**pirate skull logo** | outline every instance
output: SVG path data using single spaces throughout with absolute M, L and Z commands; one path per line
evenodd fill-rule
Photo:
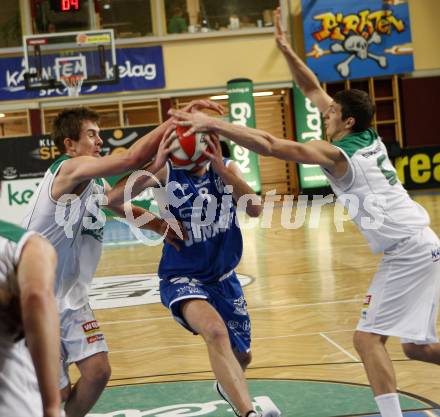
M 356 58 L 363 60 L 365 60 L 369 58 L 375 60 L 381 68 L 385 68 L 387 65 L 387 58 L 384 56 L 379 56 L 368 51 L 370 44 L 380 44 L 382 39 L 380 35 L 376 32 L 373 32 L 372 36 L 367 41 L 363 36 L 357 35 L 348 36 L 343 43 L 335 43 L 330 46 L 331 51 L 334 53 L 348 53 L 351 55 L 343 61 L 337 64 L 336 68 L 342 77 L 348 77 L 350 73 L 350 63 Z

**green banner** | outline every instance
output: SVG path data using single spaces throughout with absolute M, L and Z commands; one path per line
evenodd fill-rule
M 296 138 L 298 143 L 306 143 L 312 140 L 322 140 L 322 122 L 321 115 L 317 107 L 313 105 L 311 101 L 303 95 L 298 87 L 294 84 L 293 88 L 294 94 L 294 107 L 296 130 Z M 317 188 L 327 186 L 328 182 L 319 165 L 299 164 L 299 177 L 301 189 Z
M 227 91 L 229 98 L 229 121 L 234 124 L 255 128 L 256 127 L 255 114 L 255 109 L 253 95 L 253 84 L 251 80 L 245 79 L 237 79 L 228 81 L 227 86 Z M 243 174 L 246 181 L 255 192 L 261 192 L 261 184 L 258 159 L 258 155 L 230 141 L 231 157 L 239 166 Z

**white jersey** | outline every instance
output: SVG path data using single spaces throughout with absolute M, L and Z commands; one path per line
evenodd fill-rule
M 22 337 L 20 327 L 15 318 L 11 317 L 11 312 L 0 307 L 0 416 L 20 416 L 39 417 L 43 415 L 43 409 L 42 402 L 34 367 L 28 350 Z M 23 247 L 27 240 L 32 234 L 17 226 L 0 221 L 0 290 L 14 298 L 18 301 L 19 294 L 16 271 Z
M 91 180 L 79 196 L 75 195 L 66 195 L 57 201 L 52 198 L 52 184 L 63 162 L 71 157 L 64 155 L 54 162 L 45 175 L 30 203 L 30 208 L 23 221 L 22 225 L 27 229 L 37 231 L 49 240 L 56 250 L 58 258 L 55 290 L 59 311 L 67 309 L 78 309 L 88 303 L 88 288 L 95 272 L 101 255 L 103 235 L 104 214 L 100 211 L 99 206 L 104 194 L 103 180 Z
M 390 248 L 403 239 L 408 238 L 430 224 L 429 216 L 423 207 L 411 199 L 399 180 L 395 170 L 388 157 L 386 147 L 373 129 L 369 129 L 359 133 L 354 133 L 332 144 L 341 150 L 348 162 L 348 170 L 342 178 L 335 178 L 327 171 L 323 169 L 338 199 L 348 210 L 349 214 L 369 243 L 371 250 L 376 253 L 382 252 Z

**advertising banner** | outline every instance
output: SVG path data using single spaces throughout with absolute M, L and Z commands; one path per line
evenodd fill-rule
M 379 76 L 412 72 L 414 67 L 408 4 L 407 0 L 302 0 L 302 6 L 305 46 L 307 64 L 317 75 L 320 81 L 325 82 Z
M 229 98 L 228 102 L 229 106 L 229 121 L 234 124 L 255 128 L 256 127 L 255 114 L 255 109 L 253 95 L 253 84 L 251 80 L 245 79 L 230 80 L 227 84 L 227 90 Z M 252 152 L 247 149 L 230 142 L 231 152 L 231 157 L 239 166 L 243 174 L 246 181 L 255 192 L 261 192 L 261 184 L 258 159 L 258 155 Z
M 315 107 L 309 99 L 304 96 L 298 87 L 295 84 L 293 88 L 294 94 L 294 107 L 296 131 L 296 138 L 298 143 L 306 143 L 312 140 L 322 140 L 323 136 L 321 115 L 317 107 Z M 317 188 L 327 186 L 328 182 L 319 165 L 302 164 L 298 164 L 299 170 L 299 178 L 301 189 Z
M 98 84 L 85 86 L 81 89 L 81 94 L 98 94 L 124 91 L 165 88 L 165 84 L 163 55 L 161 46 L 154 46 L 152 47 L 126 48 L 120 48 L 116 50 L 117 61 L 119 68 L 119 82 L 115 84 L 103 85 Z M 33 91 L 29 91 L 25 89 L 24 77 L 24 57 L 0 58 L 0 100 L 15 100 L 63 96 L 67 95 L 67 89 L 56 89 Z M 43 70 L 51 73 L 55 73 L 55 68 L 44 68 Z M 108 64 L 105 68 L 107 72 L 112 71 Z
M 411 148 L 401 150 L 400 155 L 394 158 L 394 165 L 400 180 L 406 189 L 410 190 L 440 188 L 440 149 L 439 145 L 434 147 Z
M 49 135 L 44 136 L 1 139 L 0 144 L 0 152 L 4 166 L 2 188 L 0 196 L 0 207 L 1 219 L 15 223 L 19 223 L 25 214 L 29 202 L 38 186 L 41 179 L 48 168 L 60 155 L 58 149 L 51 140 Z M 147 133 L 155 128 L 155 126 L 105 130 L 99 132 L 103 141 L 102 155 L 107 155 L 117 152 L 123 152 L 133 143 Z M 133 200 L 135 204 L 148 209 L 152 203 L 152 195 L 151 190 L 147 190 Z M 105 178 L 112 185 L 122 176 Z

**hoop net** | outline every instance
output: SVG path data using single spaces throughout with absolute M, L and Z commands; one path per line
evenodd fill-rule
M 68 94 L 71 97 L 77 97 L 79 96 L 84 79 L 84 75 L 80 75 L 76 74 L 78 75 L 66 75 L 60 76 L 60 80 L 62 84 L 66 87 Z

